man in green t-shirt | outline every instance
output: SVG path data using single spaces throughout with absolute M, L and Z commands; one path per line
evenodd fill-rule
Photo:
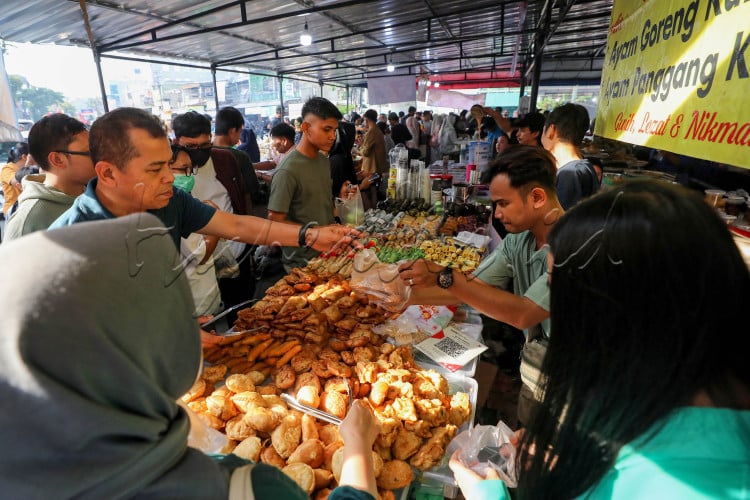
M 322 97 L 313 97 L 306 102 L 302 109 L 302 137 L 298 146 L 284 158 L 277 168 L 272 181 L 268 206 L 268 218 L 273 221 L 288 221 L 303 224 L 313 224 L 326 225 L 334 222 L 334 212 L 329 161 L 324 153 L 330 150 L 335 141 L 338 121 L 343 117 L 334 104 Z M 309 260 L 319 254 L 314 250 L 289 247 L 282 247 L 282 262 L 287 273 L 293 268 L 305 266 Z

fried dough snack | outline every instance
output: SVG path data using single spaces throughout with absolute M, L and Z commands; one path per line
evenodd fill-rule
M 458 392 L 451 397 L 449 414 L 448 419 L 450 423 L 457 426 L 461 426 L 465 422 L 469 420 L 471 412 L 471 406 L 469 394 Z
M 321 401 L 318 391 L 315 387 L 311 386 L 303 386 L 297 391 L 296 396 L 297 400 L 301 403 L 309 406 L 315 408 L 319 408 Z
M 411 481 L 413 475 L 406 460 L 423 470 L 439 463 L 456 429 L 471 417 L 469 394 L 448 394 L 447 380 L 434 370 L 423 370 L 415 364 L 410 346 L 395 347 L 373 332 L 373 326 L 383 321 L 387 314 L 368 303 L 367 297 L 352 292 L 348 282 L 329 271 L 295 270 L 268 290 L 266 296 L 252 307 L 238 312 L 237 329 L 262 329 L 224 342 L 204 350 L 204 357 L 211 364 L 183 398 L 209 426 L 224 431 L 239 453 L 283 469 L 315 498 L 325 498 L 335 484 L 332 480 L 343 454 L 343 444 L 337 426 L 316 422 L 313 417 L 289 409 L 279 396 L 283 390 L 296 396 L 299 401 L 341 417 L 346 415 L 349 401 L 347 385 L 354 398 L 367 398 L 370 402 L 382 428 L 373 447 L 373 462 L 382 498 L 393 498 L 390 488 L 399 488 Z M 213 390 L 229 374 L 223 386 Z M 338 266 L 346 265 L 345 258 Z
M 285 459 L 289 457 L 299 444 L 301 436 L 301 428 L 299 424 L 299 419 L 293 415 L 289 415 L 271 432 L 272 445 L 281 457 Z
M 445 427 L 435 429 L 433 435 L 419 450 L 410 460 L 411 465 L 421 470 L 425 470 L 438 465 L 441 461 L 445 452 L 445 449 L 456 433 L 457 427 L 448 423 Z
M 248 437 L 241 442 L 234 448 L 233 453 L 238 456 L 254 462 L 258 462 L 260 457 L 261 449 L 261 440 L 257 437 Z
M 191 388 L 180 398 L 184 403 L 188 403 L 205 395 L 206 388 L 207 386 L 206 381 L 202 378 L 198 378 Z
M 406 460 L 417 452 L 420 448 L 422 444 L 422 439 L 414 433 L 405 429 L 401 429 L 398 433 L 392 446 L 393 457 L 400 460 Z
M 248 374 L 232 374 L 225 380 L 225 384 L 228 389 L 235 393 L 239 393 L 247 391 L 255 391 L 255 387 L 256 383 L 253 381 L 257 378 Z
M 271 409 L 258 406 L 252 406 L 243 418 L 248 425 L 257 431 L 267 433 L 271 432 L 278 428 L 280 419 L 277 413 L 274 413 Z
M 292 463 L 282 468 L 283 472 L 292 479 L 309 495 L 313 493 L 315 486 L 315 475 L 313 469 L 308 465 L 304 463 Z
M 313 468 L 317 468 L 320 467 L 324 460 L 324 448 L 322 442 L 317 439 L 308 439 L 310 440 L 303 441 L 292 453 L 287 460 L 287 464 L 296 463 L 304 463 Z
M 248 438 L 256 435 L 256 430 L 245 420 L 244 415 L 238 415 L 226 422 L 225 431 L 228 439 L 238 441 L 242 441 Z
M 413 481 L 414 475 L 413 471 L 409 464 L 401 460 L 392 460 L 384 463 L 381 473 L 377 479 L 377 484 L 380 489 L 392 490 L 402 488 L 407 486 Z

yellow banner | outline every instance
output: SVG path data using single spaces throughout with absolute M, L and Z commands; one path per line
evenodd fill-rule
M 595 133 L 605 137 L 732 165 L 750 168 L 750 14 L 750 0 L 614 0 L 613 9 L 602 81 Z

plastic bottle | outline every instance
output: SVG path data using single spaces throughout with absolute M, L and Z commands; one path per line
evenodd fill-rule
M 429 167 L 425 162 L 420 162 L 421 191 L 420 197 L 426 201 L 430 199 L 431 193 L 431 183 Z

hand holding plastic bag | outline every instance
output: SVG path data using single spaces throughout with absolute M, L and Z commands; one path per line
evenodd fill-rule
M 391 312 L 401 312 L 407 304 L 410 296 L 411 289 L 399 277 L 398 264 L 385 264 L 380 262 L 375 252 L 370 249 L 366 249 L 356 254 L 354 259 L 350 283 L 351 289 L 369 296 L 372 302 Z
M 508 487 L 513 488 L 517 486 L 516 456 L 516 447 L 510 442 L 515 433 L 501 421 L 495 426 L 475 426 L 457 435 L 446 449 L 446 455 L 450 456 L 457 452 L 456 456 L 451 458 L 459 460 L 460 464 L 474 472 L 483 478 L 492 477 L 495 473 Z

